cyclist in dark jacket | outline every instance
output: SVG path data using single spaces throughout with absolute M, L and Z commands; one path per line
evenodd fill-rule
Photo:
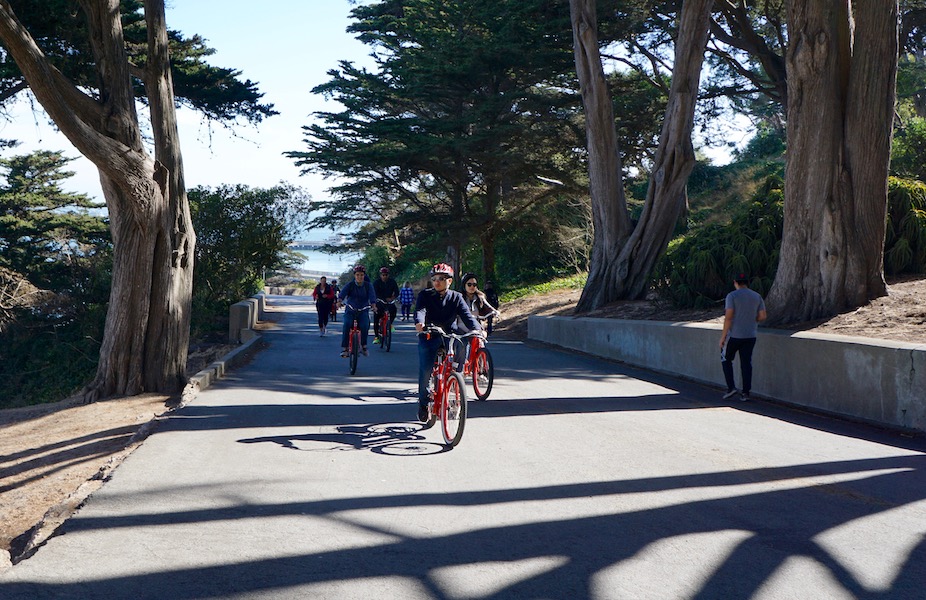
M 384 311 L 388 311 L 389 315 L 389 326 L 391 327 L 396 317 L 397 311 L 397 307 L 392 301 L 398 297 L 400 292 L 397 282 L 390 275 L 390 271 L 388 267 L 382 267 L 380 270 L 380 278 L 372 282 L 376 295 L 376 303 L 374 309 L 374 313 L 375 317 L 374 322 L 377 326 L 374 332 L 374 337 L 378 338 L 381 332 L 379 331 L 378 324 Z M 376 339 L 373 343 L 377 343 Z
M 415 316 L 416 330 L 420 333 L 428 326 L 437 326 L 447 332 L 451 332 L 458 316 L 467 331 L 482 330 L 465 302 L 461 293 L 451 290 L 453 270 L 448 264 L 440 263 L 433 266 L 430 274 L 433 287 L 421 291 L 417 297 Z M 428 412 L 427 405 L 429 400 L 428 383 L 436 355 L 444 340 L 441 336 L 432 335 L 429 340 L 425 335 L 419 335 L 419 393 L 418 418 L 423 422 L 427 420 Z M 463 356 L 462 349 L 455 353 L 459 358 Z M 462 368 L 462 362 L 458 361 L 457 369 Z

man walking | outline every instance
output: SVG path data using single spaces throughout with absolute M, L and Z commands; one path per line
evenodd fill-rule
M 765 304 L 761 296 L 748 287 L 749 278 L 744 272 L 734 276 L 735 290 L 726 296 L 724 323 L 720 341 L 722 365 L 728 391 L 722 396 L 726 401 L 739 393 L 742 400 L 748 400 L 750 396 L 752 377 L 752 354 L 756 343 L 758 323 L 764 321 L 767 316 Z M 739 352 L 742 377 L 742 393 L 736 390 L 732 361 Z

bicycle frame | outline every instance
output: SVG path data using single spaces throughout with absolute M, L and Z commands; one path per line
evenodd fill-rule
M 353 324 L 349 331 L 348 342 L 348 355 L 350 363 L 350 375 L 355 374 L 360 351 L 362 333 L 359 326 L 358 317 L 360 312 L 370 309 L 370 305 L 359 309 L 348 308 L 354 312 Z
M 376 321 L 374 329 L 380 340 L 380 347 L 388 352 L 391 348 L 390 313 L 388 305 L 396 305 L 397 299 L 390 301 L 380 301 L 383 305 L 383 313 Z
M 446 444 L 449 448 L 457 445 L 462 437 L 467 411 L 467 402 L 462 375 L 454 367 L 455 362 L 454 341 L 461 341 L 465 338 L 473 335 L 473 331 L 463 336 L 444 332 L 441 328 L 432 326 L 426 329 L 424 333 L 430 337 L 431 333 L 435 333 L 450 341 L 439 352 L 432 368 L 431 379 L 433 384 L 432 397 L 429 409 L 428 426 L 432 425 L 439 414 L 442 425 L 442 433 Z

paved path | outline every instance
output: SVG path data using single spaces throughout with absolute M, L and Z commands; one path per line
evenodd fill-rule
M 313 311 L 305 298 L 272 297 L 273 309 L 285 314 L 279 330 L 265 334 L 270 346 L 162 425 L 44 548 L 0 577 L 0 598 L 332 598 L 470 599 L 475 598 L 649 599 L 926 598 L 926 461 L 922 442 L 758 403 L 725 405 L 713 390 L 586 357 L 497 340 L 490 343 L 499 371 L 491 401 L 474 404 L 459 447 L 444 452 L 437 428 L 425 431 L 414 421 L 415 349 L 410 325 L 400 324 L 391 354 L 372 347 L 353 378 L 337 355 L 338 338 L 317 336 Z

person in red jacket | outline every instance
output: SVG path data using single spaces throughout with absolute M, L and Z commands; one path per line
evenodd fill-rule
M 320 336 L 325 336 L 328 321 L 336 298 L 334 288 L 327 284 L 327 277 L 321 276 L 318 285 L 314 288 L 312 296 L 315 300 L 318 314 L 318 323 L 320 331 Z

